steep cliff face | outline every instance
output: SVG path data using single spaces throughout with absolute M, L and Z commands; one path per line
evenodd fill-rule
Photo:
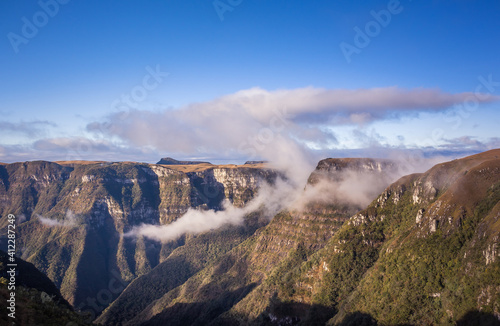
M 213 322 L 214 325 L 249 322 L 259 317 L 266 309 L 275 291 L 290 289 L 287 276 L 292 266 L 299 264 L 315 251 L 321 249 L 348 217 L 360 209 L 357 205 L 345 202 L 340 198 L 321 199 L 308 202 L 302 210 L 283 211 L 279 214 L 266 226 L 260 229 L 250 238 L 190 278 L 181 286 L 171 290 L 155 301 L 150 303 L 141 313 L 124 324 L 131 325 L 143 324 L 152 325 L 162 325 L 168 322 L 171 325 L 197 324 L 204 325 Z M 381 177 L 389 172 L 394 166 L 387 165 L 375 170 L 354 160 L 350 159 L 347 164 L 334 169 L 327 160 L 320 163 L 310 179 L 315 178 L 318 183 L 322 179 L 348 181 L 348 173 L 365 173 L 369 175 Z M 341 159 L 329 161 L 333 164 L 342 163 Z M 240 185 L 246 185 L 245 180 L 239 180 Z M 287 279 L 286 283 L 281 282 L 283 278 Z M 374 159 L 369 163 L 377 164 Z
M 342 205 L 341 197 L 329 202 L 322 200 L 310 202 L 303 211 L 280 212 L 268 225 L 257 230 L 254 235 L 158 299 L 153 301 L 125 325 L 269 325 L 376 324 L 411 324 L 498 323 L 500 300 L 500 259 L 498 250 L 500 207 L 500 149 L 438 165 L 425 173 L 405 176 L 379 193 L 367 208 L 359 211 L 352 203 Z M 311 177 L 309 187 L 321 184 L 324 177 L 340 186 L 345 180 L 345 162 L 323 160 Z M 350 161 L 356 171 L 362 166 L 383 178 L 393 173 L 392 163 L 378 165 Z
M 229 226 L 201 234 L 196 237 L 187 239 L 184 245 L 178 247 L 162 262 L 148 273 L 133 280 L 114 302 L 108 307 L 95 322 L 106 325 L 118 325 L 123 324 L 132 319 L 145 308 L 171 290 L 179 286 L 210 263 L 223 255 L 252 235 L 256 229 L 265 225 L 257 212 L 246 217 L 244 225 L 240 226 Z
M 385 176 L 394 173 L 398 167 L 394 161 L 368 158 L 329 158 L 320 161 L 315 170 L 311 174 L 308 182 L 313 183 L 324 177 L 335 180 L 339 179 L 343 172 L 350 171 L 352 172 L 363 173 Z
M 48 211 L 57 200 L 58 191 L 69 177 L 72 169 L 64 167 L 54 163 L 38 161 L 39 162 L 19 163 L 0 165 L 0 213 L 2 217 L 11 213 L 23 219 L 30 219 L 34 213 L 42 214 Z M 0 222 L 2 229 L 6 222 L 6 220 L 2 218 Z
M 97 321 L 106 325 L 213 325 L 374 324 L 443 324 L 466 323 L 474 318 L 486 323 L 500 316 L 500 221 L 500 149 L 435 166 L 425 173 L 408 175 L 389 185 L 391 179 L 399 172 L 393 162 L 367 159 L 329 159 L 321 161 L 305 186 L 300 204 L 279 213 L 268 223 L 263 221 L 258 211 L 246 216 L 244 225 L 227 227 L 195 236 L 190 235 L 162 244 L 142 238 L 123 238 L 120 234 L 141 223 L 166 224 L 177 219 L 191 207 L 218 210 L 225 198 L 240 208 L 252 198 L 263 181 L 274 182 L 280 173 L 256 167 L 173 165 L 168 166 L 132 163 L 105 163 L 60 165 L 46 162 L 19 163 L 0 166 L 1 224 L 9 212 L 18 215 L 18 245 L 24 258 L 48 275 L 61 290 L 62 295 L 80 309 L 95 315 L 114 301 Z
M 291 285 L 294 293 L 304 293 L 287 297 L 279 292 L 278 297 L 293 302 L 302 302 L 304 297 L 312 298 L 311 307 L 330 307 L 330 313 L 325 315 L 322 321 L 334 316 L 330 324 L 353 324 L 377 320 L 381 324 L 451 324 L 477 318 L 475 322 L 488 321 L 491 316 L 499 316 L 500 302 L 500 278 L 497 247 L 499 238 L 500 186 L 500 149 L 438 165 L 425 173 L 406 176 L 390 186 L 366 209 L 352 216 L 329 241 L 327 245 L 294 270 Z M 297 318 L 307 323 L 312 317 L 306 313 L 297 315 L 288 310 L 288 318 Z
M 162 165 L 131 163 L 59 164 L 47 162 L 26 162 L 0 166 L 0 224 L 5 225 L 7 214 L 15 214 L 18 221 L 18 247 L 23 258 L 33 263 L 53 280 L 68 301 L 78 307 L 86 307 L 104 291 L 111 294 L 101 298 L 92 310 L 98 312 L 109 304 L 121 291 L 108 291 L 110 282 L 120 281 L 122 285 L 148 272 L 170 255 L 175 248 L 184 244 L 193 237 L 189 237 L 163 244 L 143 238 L 135 239 L 119 236 L 134 226 L 144 223 L 153 224 L 167 224 L 183 215 L 189 208 L 208 209 L 220 209 L 222 201 L 227 199 L 239 207 L 251 199 L 261 182 L 273 180 L 278 174 L 272 170 L 233 167 L 223 168 L 211 167 L 195 172 L 183 172 Z
M 214 185 L 211 187 L 214 189 L 223 189 L 223 197 L 228 199 L 237 207 L 243 207 L 247 202 L 253 198 L 259 188 L 259 184 L 263 181 L 268 183 L 273 184 L 277 176 L 277 172 L 272 170 L 259 170 L 258 176 L 255 173 L 256 169 L 254 168 L 241 167 L 237 169 L 231 168 L 216 168 L 202 172 L 201 178 L 208 181 L 213 180 Z M 202 192 L 210 194 L 210 185 L 208 185 L 208 190 L 204 187 Z M 223 186 L 216 188 L 218 183 Z M 280 174 L 279 176 L 283 178 L 285 177 Z

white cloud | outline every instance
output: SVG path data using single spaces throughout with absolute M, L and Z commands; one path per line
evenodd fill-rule
M 102 135 L 117 137 L 132 146 L 150 146 L 160 151 L 193 155 L 215 155 L 260 157 L 271 160 L 276 158 L 275 152 L 280 150 L 281 146 L 294 147 L 298 150 L 308 150 L 304 144 L 313 142 L 322 148 L 330 146 L 338 141 L 331 127 L 340 124 L 364 124 L 399 113 L 427 110 L 434 111 L 444 110 L 473 96 L 485 102 L 496 101 L 500 98 L 490 95 L 476 96 L 472 93 L 451 94 L 435 89 L 417 89 L 407 90 L 396 87 L 351 90 L 341 89 L 332 90 L 308 87 L 298 89 L 269 91 L 258 88 L 244 90 L 206 102 L 193 104 L 180 108 L 156 112 L 135 110 L 110 115 L 105 122 L 93 122 L 87 126 L 87 130 Z
M 18 122 L 0 121 L 0 131 L 3 135 L 3 137 L 7 136 L 11 136 L 13 133 L 19 135 L 30 137 L 36 137 L 47 134 L 47 130 L 50 127 L 54 127 L 58 126 L 54 123 L 49 121 L 34 120 L 32 121 L 22 121 Z
M 238 225 L 242 224 L 246 215 L 252 212 L 259 210 L 269 219 L 281 210 L 289 206 L 293 201 L 297 200 L 299 193 L 298 188 L 288 181 L 278 178 L 275 185 L 263 184 L 255 198 L 242 208 L 236 207 L 226 200 L 223 204 L 223 210 L 219 211 L 209 210 L 189 209 L 183 216 L 171 223 L 166 225 L 155 225 L 145 224 L 135 227 L 130 231 L 123 235 L 127 237 L 132 237 L 143 236 L 163 242 L 174 240 L 186 233 L 193 234 L 197 234 L 219 228 L 225 225 Z
M 163 155 L 178 157 L 230 158 L 243 160 L 264 159 L 277 162 L 278 166 L 290 167 L 290 159 L 308 157 L 307 161 L 302 158 L 298 165 L 315 163 L 321 156 L 311 157 L 312 149 L 318 151 L 336 148 L 345 148 L 346 142 L 336 130 L 347 124 L 364 129 L 369 122 L 411 114 L 421 111 L 443 111 L 471 97 L 480 102 L 499 101 L 499 96 L 468 93 L 451 94 L 434 89 L 417 89 L 407 90 L 395 87 L 350 90 L 346 89 L 327 89 L 308 87 L 296 89 L 286 89 L 271 91 L 255 88 L 240 91 L 209 101 L 189 105 L 179 108 L 160 111 L 133 110 L 128 112 L 117 112 L 100 121 L 89 123 L 86 128 L 92 135 L 51 138 L 36 138 L 31 144 L 0 144 L 0 160 L 6 162 L 40 159 L 51 160 L 133 160 L 154 162 Z M 4 125 L 9 130 L 28 130 L 33 126 L 44 126 L 51 123 L 40 121 L 29 125 Z M 353 143 L 355 149 L 366 146 L 369 139 L 353 136 L 347 143 Z
M 40 159 L 52 161 L 77 160 L 132 161 L 157 161 L 161 154 L 152 148 L 146 147 L 132 147 L 123 145 L 123 144 L 103 139 L 91 139 L 84 137 L 59 137 L 55 138 L 46 138 L 35 140 L 32 144 L 14 145 L 0 145 L 0 162 L 15 162 Z
M 40 223 L 41 223 L 46 226 L 51 227 L 66 227 L 70 228 L 78 226 L 78 219 L 76 215 L 70 210 L 68 209 L 65 216 L 62 220 L 56 220 L 44 217 L 38 214 L 36 216 Z
M 313 184 L 308 184 L 304 189 L 305 183 L 296 183 L 300 180 L 284 180 L 280 178 L 272 185 L 263 184 L 256 196 L 244 208 L 238 208 L 226 201 L 222 211 L 190 209 L 181 217 L 168 225 L 153 225 L 145 224 L 135 227 L 123 235 L 127 237 L 135 237 L 142 236 L 164 242 L 172 241 L 184 234 L 196 234 L 209 231 L 227 225 L 238 225 L 242 224 L 246 215 L 253 212 L 259 211 L 266 217 L 270 219 L 282 210 L 287 209 L 298 211 L 305 209 L 310 202 L 330 204 L 328 203 L 336 203 L 352 205 L 360 209 L 370 203 L 382 190 L 399 177 L 403 171 L 395 161 L 394 165 L 382 173 L 359 172 L 354 169 L 336 172 L 335 177 L 324 173 L 318 173 L 319 181 Z

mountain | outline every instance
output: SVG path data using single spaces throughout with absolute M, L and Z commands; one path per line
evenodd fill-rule
M 500 149 L 437 165 L 425 173 L 406 176 L 386 189 L 369 207 L 350 219 L 316 258 L 325 261 L 328 271 L 311 290 L 318 302 L 335 306 L 339 313 L 328 323 L 337 324 L 359 311 L 385 324 L 403 323 L 412 324 L 465 324 L 475 317 L 482 324 L 499 324 L 500 308 L 500 264 L 498 248 L 500 225 Z M 307 279 L 307 273 L 320 266 L 313 263 L 309 266 L 304 264 L 297 279 Z M 345 270 L 350 268 L 355 273 L 345 274 Z
M 133 280 L 118 297 L 103 313 L 96 321 L 103 324 L 118 325 L 132 318 L 152 302 L 158 299 L 165 293 L 184 283 L 188 279 L 202 269 L 212 261 L 229 251 L 254 233 L 256 229 L 266 224 L 259 218 L 259 213 L 247 217 L 243 226 L 229 226 L 216 230 L 203 233 L 194 238 L 190 239 L 183 245 L 177 248 L 162 262 L 155 267 L 148 273 Z
M 15 285 L 16 287 L 15 292 L 16 304 L 15 319 L 8 317 L 6 312 L 1 314 L 0 319 L 2 325 L 6 325 L 11 324 L 14 320 L 16 325 L 67 325 L 91 325 L 84 320 L 85 318 L 77 314 L 63 297 L 55 285 L 44 274 L 39 271 L 31 264 L 15 256 L 16 268 Z M 5 303 L 10 297 L 12 290 L 8 288 L 9 284 L 10 276 L 7 272 L 9 268 L 7 265 L 9 257 L 6 252 L 0 250 L 0 296 Z
M 279 189 L 281 174 L 260 164 L 215 166 L 206 164 L 180 165 L 92 162 L 31 162 L 0 165 L 0 225 L 5 231 L 6 215 L 14 212 L 18 221 L 17 241 L 21 256 L 50 278 L 68 302 L 98 318 L 96 322 L 105 325 L 450 325 L 498 325 L 500 321 L 500 260 L 498 246 L 500 235 L 500 148 L 437 165 L 425 172 L 400 177 L 400 167 L 392 161 L 371 159 L 327 159 L 320 161 L 296 200 L 269 221 L 259 209 L 245 216 L 242 224 L 225 227 L 163 243 L 143 238 L 119 237 L 141 223 L 164 225 L 174 222 L 190 208 L 221 210 L 223 201 L 227 199 L 237 207 L 245 207 L 266 181 Z
M 400 324 L 417 325 L 444 324 L 471 325 L 498 325 L 500 313 L 500 262 L 498 248 L 500 225 L 500 150 L 495 150 L 437 165 L 425 173 L 408 175 L 381 189 L 370 204 L 361 209 L 352 198 L 343 196 L 325 202 L 321 196 L 301 210 L 282 211 L 267 225 L 260 228 L 249 238 L 199 271 L 182 284 L 166 292 L 158 299 L 143 303 L 148 306 L 130 320 L 120 319 L 119 325 L 392 325 Z M 325 178 L 336 183 L 334 188 L 319 188 L 325 191 L 344 187 L 343 179 L 355 173 L 366 177 L 374 173 L 380 177 L 365 180 L 372 185 L 376 179 L 386 181 L 394 173 L 383 173 L 394 169 L 393 163 L 362 159 L 328 159 L 320 162 L 310 178 L 305 190 L 320 184 Z M 129 287 L 121 295 L 141 297 L 141 289 Z M 148 273 L 141 278 L 153 282 L 159 278 Z M 337 196 L 334 190 L 330 195 Z
M 287 277 L 289 281 L 285 289 L 273 288 L 275 295 L 261 319 L 274 324 L 290 320 L 304 325 L 329 321 L 329 325 L 373 325 L 377 323 L 385 325 L 405 324 L 414 325 L 446 324 L 471 325 L 498 325 L 500 313 L 500 264 L 498 248 L 500 225 L 500 149 L 437 165 L 425 173 L 405 176 L 388 187 L 368 207 L 349 218 L 322 249 L 318 250 L 305 261 L 290 268 Z M 317 307 L 329 308 L 329 312 L 318 320 Z M 303 310 L 295 309 L 296 305 L 308 308 Z
M 145 284 L 155 284 L 163 276 L 168 275 L 166 268 L 159 267 L 133 282 L 103 314 L 97 321 L 106 325 L 166 325 L 205 325 L 211 322 L 215 325 L 223 324 L 232 320 L 234 316 L 245 316 L 238 319 L 238 323 L 255 317 L 264 312 L 268 303 L 272 296 L 271 288 L 277 287 L 285 289 L 289 285 L 281 282 L 291 267 L 307 258 L 312 253 L 322 248 L 347 218 L 362 208 L 358 205 L 346 202 L 343 198 L 337 199 L 331 198 L 327 202 L 320 200 L 308 203 L 306 210 L 283 212 L 274 217 L 269 224 L 258 229 L 255 234 L 226 254 L 218 258 L 177 287 L 157 287 L 155 296 L 151 296 L 151 287 L 135 286 L 134 283 Z M 389 184 L 389 177 L 397 171 L 394 162 L 365 159 L 337 159 L 321 161 L 309 180 L 311 187 L 320 176 L 327 177 L 339 184 L 345 181 L 346 177 L 353 173 L 370 176 L 370 181 L 377 181 L 376 194 Z M 134 297 L 136 302 L 131 314 L 130 307 Z M 136 311 L 138 306 L 143 311 Z
M 155 164 L 170 165 L 187 165 L 206 164 L 211 164 L 210 162 L 194 161 L 179 161 L 175 159 L 168 157 L 164 158 L 162 158 Z
M 6 231 L 7 214 L 17 215 L 17 240 L 20 256 L 33 264 L 51 279 L 60 290 L 65 299 L 79 310 L 90 310 L 95 316 L 119 295 L 128 283 L 137 277 L 146 274 L 168 258 L 179 247 L 192 243 L 193 248 L 197 246 L 195 236 L 184 236 L 177 240 L 161 243 L 141 237 L 137 239 L 119 236 L 135 226 L 145 223 L 161 225 L 170 223 L 180 217 L 190 208 L 219 210 L 226 198 L 237 207 L 241 207 L 252 198 L 262 182 L 273 183 L 280 173 L 269 169 L 246 167 L 193 166 L 193 171 L 186 172 L 168 166 L 127 162 L 117 163 L 95 162 L 66 162 L 62 164 L 40 161 L 0 165 L 0 228 Z M 249 235 L 256 222 L 249 221 L 247 228 L 232 230 L 231 238 L 212 253 L 212 258 L 231 248 Z M 199 263 L 184 273 L 187 277 L 203 264 Z

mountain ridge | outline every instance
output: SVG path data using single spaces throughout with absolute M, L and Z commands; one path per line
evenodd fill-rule
M 302 250 L 301 255 L 307 255 L 323 246 L 336 230 L 351 215 L 361 208 L 357 205 L 342 203 L 327 203 L 321 202 L 309 204 L 305 212 L 281 213 L 274 217 L 269 224 L 260 228 L 247 240 L 194 275 L 185 283 L 170 291 L 152 303 L 133 319 L 123 323 L 125 325 L 161 325 L 167 322 L 172 325 L 195 324 L 203 325 L 209 323 L 215 311 L 220 311 L 213 318 L 261 288 L 264 280 L 276 274 L 276 261 L 289 260 L 288 256 Z M 360 164 L 354 163 L 358 160 L 353 160 L 339 169 L 324 171 L 320 165 L 317 172 L 335 174 L 334 180 L 343 180 L 342 174 L 354 169 L 359 173 Z M 375 171 L 365 165 L 366 173 L 379 173 L 380 180 L 386 180 L 383 167 Z M 106 323 L 108 311 L 96 321 Z M 396 168 L 391 164 L 383 165 L 388 171 Z M 221 324 L 222 320 L 214 319 L 214 325 Z M 136 297 L 142 297 L 139 291 L 135 293 Z M 168 302 L 181 302 L 181 306 Z M 379 161 L 371 160 L 370 162 L 376 165 Z M 264 311 L 265 307 L 260 307 L 260 311 Z M 132 290 L 127 288 L 124 293 Z M 261 301 L 263 296 L 258 296 Z
M 5 225 L 7 213 L 15 214 L 21 222 L 18 227 L 20 256 L 33 263 L 53 280 L 68 301 L 78 307 L 86 303 L 88 298 L 95 298 L 99 291 L 107 288 L 110 281 L 116 278 L 111 271 L 118 271 L 120 282 L 129 282 L 136 277 L 147 272 L 162 261 L 178 246 L 189 240 L 191 236 L 164 244 L 147 239 L 127 239 L 119 236 L 140 223 L 167 224 L 183 215 L 189 208 L 220 210 L 223 200 L 227 199 L 239 208 L 253 197 L 261 182 L 272 182 L 279 174 L 272 169 L 238 168 L 226 168 L 215 166 L 211 169 L 187 173 L 159 165 L 140 163 L 94 163 L 61 165 L 51 162 L 35 161 L 4 165 L 0 167 L 0 215 L 0 225 Z
M 293 229 L 273 246 L 269 244 L 278 240 L 276 230 L 286 230 L 294 220 L 293 213 L 282 212 L 250 238 L 189 279 L 182 285 L 168 292 L 125 325 L 161 325 L 167 322 L 172 325 L 291 325 L 368 323 L 399 324 L 460 323 L 477 319 L 495 323 L 500 304 L 498 297 L 500 289 L 498 249 L 500 205 L 500 149 L 437 165 L 426 172 L 403 176 L 378 194 L 368 207 L 343 218 L 337 228 L 327 227 L 334 232 L 326 238 L 321 246 L 315 248 L 307 240 L 314 232 L 294 243 L 289 241 L 306 229 L 304 222 L 299 222 L 300 229 Z M 317 212 L 326 208 L 312 205 L 312 215 L 317 218 Z M 409 265 L 408 254 L 420 263 L 416 266 Z M 475 272 L 469 276 L 467 266 L 475 266 Z M 386 292 L 379 285 L 400 290 Z M 412 309 L 408 302 L 418 302 L 419 306 Z M 468 294 L 462 299 L 457 291 L 464 291 Z M 487 229 L 489 233 L 485 239 L 481 236 Z M 397 282 L 398 277 L 407 281 L 401 284 Z M 333 165 L 324 170 L 336 171 Z M 465 265 L 458 259 L 469 259 Z M 475 243 L 482 243 L 477 249 Z M 440 200 L 449 204 L 439 204 Z
M 242 209 L 256 196 L 263 182 L 273 184 L 283 175 L 263 166 L 208 166 L 204 164 L 169 166 L 141 163 L 79 163 L 25 162 L 0 166 L 0 215 L 14 212 L 21 219 L 19 240 L 22 256 L 48 275 L 78 310 L 90 310 L 103 325 L 234 325 L 385 324 L 459 324 L 476 319 L 494 324 L 500 314 L 500 256 L 497 248 L 500 237 L 500 148 L 436 165 L 427 171 L 394 178 L 400 174 L 400 167 L 394 161 L 375 159 L 322 159 L 310 175 L 301 195 L 301 204 L 281 211 L 269 221 L 259 210 L 245 216 L 243 225 L 229 226 L 195 235 L 186 234 L 175 240 L 161 243 L 146 238 L 128 239 L 115 236 L 143 223 L 166 225 L 175 221 L 189 209 L 221 211 L 224 199 Z M 99 309 L 90 308 L 88 299 L 99 298 L 113 280 L 124 286 L 108 299 L 98 301 Z
M 211 164 L 210 162 L 198 161 L 181 161 L 174 159 L 170 157 L 164 157 L 166 158 L 162 158 L 155 164 L 168 165 L 187 165 L 206 164 Z

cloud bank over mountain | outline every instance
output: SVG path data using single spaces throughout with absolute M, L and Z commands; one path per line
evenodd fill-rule
M 102 136 L 117 137 L 131 146 L 155 148 L 162 151 L 188 154 L 199 153 L 209 156 L 224 153 L 228 156 L 241 156 L 251 159 L 263 158 L 271 162 L 272 166 L 284 172 L 288 180 L 262 189 L 254 200 L 245 208 L 236 208 L 227 202 L 222 211 L 202 211 L 191 209 L 183 216 L 169 225 L 143 225 L 135 228 L 125 236 L 144 236 L 162 241 L 172 240 L 185 233 L 199 233 L 215 229 L 227 224 L 241 224 L 245 215 L 262 208 L 272 210 L 271 216 L 291 205 L 302 206 L 307 204 L 308 192 L 315 198 L 327 189 L 336 189 L 346 202 L 366 205 L 379 190 L 371 191 L 375 183 L 355 173 L 350 174 L 344 183 L 333 186 L 324 182 L 303 192 L 309 174 L 320 157 L 312 154 L 314 148 L 326 149 L 339 143 L 331 127 L 347 124 L 364 124 L 393 115 L 422 110 L 427 111 L 440 111 L 478 95 L 470 93 L 451 94 L 432 89 L 405 90 L 395 87 L 354 90 L 328 90 L 309 87 L 291 90 L 268 91 L 258 88 L 241 91 L 209 102 L 193 104 L 176 110 L 166 110 L 157 112 L 136 110 L 115 113 L 107 117 L 107 121 L 90 123 L 86 129 Z M 407 172 L 414 172 L 418 168 L 413 160 L 406 163 Z M 479 97 L 484 101 L 492 101 L 497 98 L 487 95 Z
M 66 212 L 66 214 L 63 219 L 59 220 L 48 218 L 38 214 L 36 216 L 39 222 L 45 226 L 50 227 L 66 227 L 71 228 L 75 227 L 79 225 L 78 217 L 69 209 Z
M 36 153 L 37 158 L 52 160 L 90 159 L 115 160 L 156 160 L 158 156 L 218 158 L 281 160 L 288 161 L 305 153 L 318 153 L 313 162 L 325 155 L 321 151 L 348 149 L 347 145 L 340 140 L 338 129 L 348 127 L 354 129 L 351 140 L 355 148 L 388 146 L 380 143 L 376 133 L 366 135 L 366 127 L 381 121 L 392 121 L 424 112 L 431 113 L 443 113 L 454 109 L 480 105 L 499 101 L 500 97 L 489 93 L 468 92 L 450 93 L 435 89 L 422 88 L 406 89 L 394 86 L 365 89 L 329 89 L 310 87 L 269 91 L 258 87 L 243 90 L 208 101 L 190 104 L 179 108 L 149 110 L 133 109 L 113 112 L 100 119 L 95 118 L 86 124 L 80 135 L 48 137 L 49 133 L 42 137 L 34 137 L 31 144 L 18 145 L 0 144 L 0 155 L 10 161 L 31 156 Z M 441 150 L 448 151 L 466 149 L 470 151 L 490 149 L 492 140 L 475 140 L 464 145 L 448 137 L 440 140 L 445 145 Z M 36 135 L 43 135 L 42 127 L 54 128 L 49 122 L 36 123 Z M 24 130 L 27 126 L 7 124 L 5 130 Z M 411 147 L 402 135 L 402 149 Z
M 87 125 L 89 131 L 110 136 L 115 136 L 131 144 L 139 146 L 152 146 L 161 150 L 186 153 L 226 151 L 230 149 L 242 152 L 248 151 L 248 144 L 258 151 L 258 147 L 251 144 L 269 142 L 278 134 L 299 144 L 310 143 L 323 147 L 335 144 L 337 140 L 334 133 L 328 128 L 348 124 L 364 124 L 396 115 L 419 111 L 442 111 L 470 99 L 475 99 L 480 102 L 498 101 L 498 97 L 488 94 L 461 93 L 453 94 L 434 89 L 417 89 L 409 90 L 393 87 L 351 90 L 343 89 L 324 89 L 308 87 L 298 89 L 269 91 L 259 88 L 244 90 L 204 103 L 196 103 L 177 109 L 154 112 L 150 111 L 133 110 L 126 112 L 119 112 L 109 115 L 105 122 L 94 122 Z

